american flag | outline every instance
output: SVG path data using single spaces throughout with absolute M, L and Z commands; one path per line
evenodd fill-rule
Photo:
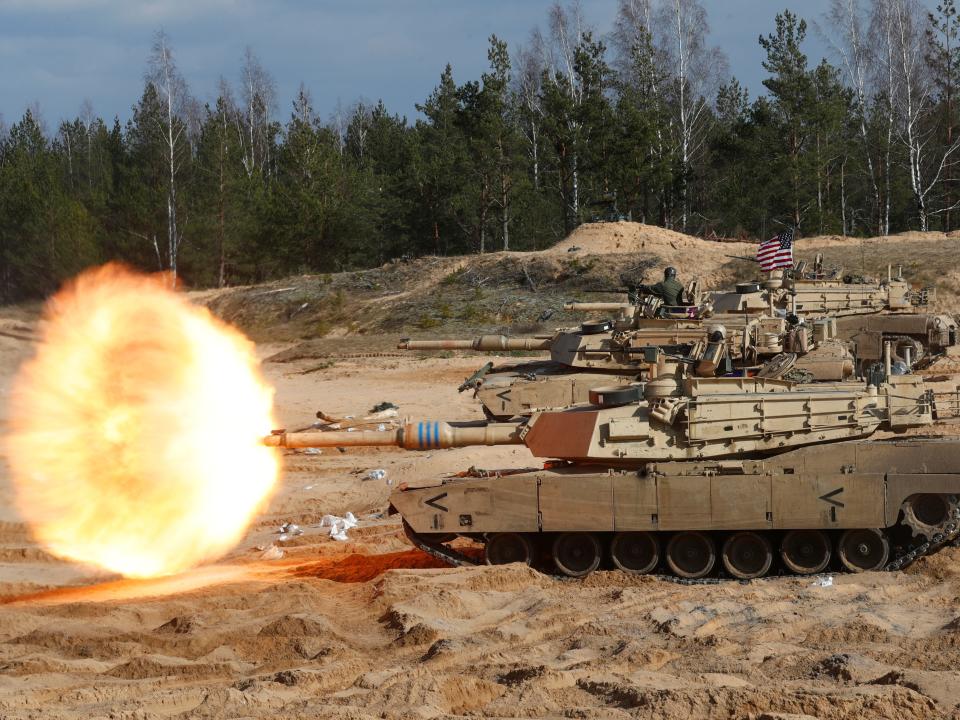
M 780 268 L 793 266 L 793 230 L 788 229 L 771 239 L 759 245 L 756 258 L 762 270 L 766 272 Z

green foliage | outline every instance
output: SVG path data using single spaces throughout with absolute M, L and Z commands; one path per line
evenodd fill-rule
M 87 265 L 115 259 L 151 272 L 168 268 L 168 201 L 173 202 L 181 241 L 178 273 L 189 287 L 253 283 L 302 272 L 317 273 L 320 287 L 332 286 L 332 272 L 378 265 L 407 256 L 544 248 L 608 205 L 638 221 L 678 227 L 684 220 L 691 231 L 743 237 L 768 236 L 787 223 L 806 233 L 879 234 L 888 213 L 892 232 L 918 226 L 917 199 L 907 171 L 911 158 L 889 119 L 891 106 L 880 83 L 859 103 L 838 68 L 825 61 L 811 63 L 805 52 L 807 21 L 788 10 L 775 16 L 771 32 L 761 36 L 766 94 L 753 99 L 735 78 L 725 80 L 714 98 L 695 97 L 697 132 L 689 158 L 680 154 L 679 92 L 706 94 L 678 71 L 662 31 L 636 25 L 613 63 L 603 42 L 571 21 L 563 42 L 542 52 L 514 52 L 494 34 L 489 39 L 486 73 L 458 84 L 448 64 L 413 120 L 390 113 L 383 103 L 361 102 L 323 122 L 302 88 L 283 122 L 272 121 L 269 92 L 236 103 L 224 81 L 214 102 L 179 114 L 172 125 L 182 137 L 175 150 L 176 194 L 171 193 L 166 104 L 149 81 L 126 124 L 103 122 L 87 107 L 48 136 L 30 110 L 0 134 L 0 300 L 42 297 Z M 917 122 L 927 156 L 946 158 L 928 196 L 931 222 L 947 230 L 957 201 L 954 145 L 958 144 L 954 95 L 960 76 L 960 21 L 954 0 L 942 0 L 923 27 L 927 112 Z M 486 320 L 483 289 L 477 285 L 467 306 L 440 305 L 415 323 L 425 330 L 454 315 L 467 322 Z M 585 283 L 594 268 L 573 257 L 562 264 L 564 277 Z M 331 314 L 347 315 L 343 293 L 327 295 Z M 460 286 L 464 272 L 455 270 L 441 281 L 444 286 Z M 319 323 L 348 322 L 349 318 L 330 316 Z

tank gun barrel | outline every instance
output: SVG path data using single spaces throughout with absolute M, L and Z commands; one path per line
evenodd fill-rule
M 520 433 L 524 423 L 495 423 L 472 425 L 453 424 L 442 421 L 408 422 L 398 429 L 373 431 L 289 432 L 279 431 L 264 438 L 263 442 L 266 446 L 289 448 L 328 447 L 399 447 L 410 450 L 428 450 L 483 445 L 499 445 L 522 444 Z
M 488 351 L 517 350 L 550 350 L 552 338 L 526 337 L 510 337 L 502 335 L 483 335 L 472 339 L 456 340 L 452 339 L 434 340 L 402 340 L 397 347 L 402 350 L 465 350 Z
M 621 302 L 570 302 L 564 304 L 563 308 L 565 311 L 580 312 L 619 312 L 628 310 L 634 307 L 632 304 Z

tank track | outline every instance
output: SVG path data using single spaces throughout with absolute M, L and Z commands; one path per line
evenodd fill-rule
M 403 528 L 406 536 L 414 546 L 430 555 L 455 567 L 464 567 L 475 566 L 483 564 L 476 559 L 447 546 L 441 543 L 431 543 L 415 532 L 405 520 L 402 520 Z
M 903 547 L 897 548 L 897 555 L 884 566 L 883 571 L 893 572 L 905 569 L 922 557 L 927 556 L 948 545 L 960 545 L 960 501 L 953 499 L 950 519 L 941 526 L 942 530 L 935 533 L 928 539 Z M 471 567 L 483 565 L 483 561 L 460 552 L 441 543 L 433 543 L 416 533 L 404 519 L 403 528 L 406 536 L 414 546 L 432 556 L 455 567 Z M 649 577 L 682 585 L 714 585 L 730 582 L 751 583 L 733 578 L 715 577 L 688 579 L 665 573 L 648 573 Z M 802 575 L 790 573 L 785 573 L 767 577 L 787 577 L 808 578 L 820 576 L 828 573 L 819 573 L 815 575 Z

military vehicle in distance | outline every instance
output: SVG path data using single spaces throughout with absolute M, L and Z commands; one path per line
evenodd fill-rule
M 565 310 L 616 314 L 612 319 L 583 323 L 579 329 L 562 329 L 550 335 L 532 337 L 482 336 L 468 340 L 403 340 L 397 347 L 408 350 L 549 351 L 551 360 L 508 363 L 495 367 L 489 362 L 461 385 L 460 390 L 473 389 L 489 420 L 502 420 L 587 401 L 591 389 L 646 379 L 652 374 L 649 347 L 662 347 L 668 355 L 699 365 L 704 375 L 754 370 L 776 357 L 782 373 L 810 380 L 844 380 L 881 362 L 884 344 L 893 341 L 894 362 L 901 371 L 910 370 L 946 352 L 959 350 L 955 320 L 949 316 L 915 312 L 928 301 L 929 291 L 912 289 L 899 273 L 895 278 L 889 267 L 886 282 L 844 280 L 824 272 L 819 254 L 812 272 L 806 274 L 804 262 L 788 275 L 776 270 L 764 283 L 740 283 L 735 291 L 702 293 L 695 281 L 686 288 L 687 307 L 664 308 L 658 298 L 631 293 L 630 302 L 567 303 Z
M 594 391 L 590 405 L 535 413 L 519 422 L 465 424 L 416 421 L 384 432 L 276 433 L 263 441 L 277 447 L 388 446 L 422 450 L 480 445 L 524 444 L 535 457 L 548 460 L 541 470 L 471 471 L 398 488 L 390 496 L 390 513 L 400 513 L 409 539 L 417 546 L 455 565 L 477 564 L 478 558 L 449 544 L 458 536 L 481 544 L 487 564 L 518 562 L 555 568 L 568 576 L 583 577 L 608 560 L 618 569 L 648 574 L 665 565 L 674 576 L 692 580 L 708 577 L 721 565 L 732 578 L 755 579 L 776 569 L 795 574 L 819 574 L 833 563 L 851 572 L 898 569 L 960 536 L 960 438 L 902 436 L 903 431 L 928 428 L 958 413 L 957 393 L 936 395 L 916 376 L 891 376 L 888 345 L 885 378 L 872 385 L 857 382 L 799 383 L 759 378 L 662 377 L 615 392 Z
M 822 256 L 818 255 L 812 273 L 805 273 L 802 261 L 792 273 L 774 272 L 765 283 L 742 284 L 738 293 L 712 293 L 709 301 L 716 312 L 739 313 L 761 313 L 770 308 L 805 316 L 809 319 L 831 317 L 836 319 L 836 337 L 850 343 L 860 369 L 882 360 L 885 343 L 894 342 L 894 358 L 909 368 L 945 353 L 958 351 L 957 323 L 949 315 L 920 312 L 929 302 L 930 289 L 913 289 L 903 278 L 900 269 L 894 277 L 890 266 L 885 281 L 839 276 L 840 270 L 831 274 L 822 272 Z
M 526 415 L 538 410 L 563 407 L 588 401 L 591 389 L 646 380 L 675 370 L 677 364 L 689 365 L 697 375 L 706 377 L 758 367 L 776 357 L 785 355 L 779 366 L 781 374 L 792 373 L 813 380 L 845 380 L 855 372 L 853 358 L 844 345 L 832 339 L 836 328 L 830 319 L 821 319 L 808 328 L 785 317 L 757 315 L 716 315 L 708 319 L 699 317 L 678 318 L 621 316 L 613 320 L 583 323 L 579 328 L 563 329 L 547 336 L 532 337 L 482 336 L 469 340 L 402 340 L 397 348 L 408 350 L 542 351 L 551 353 L 548 361 L 527 360 L 498 366 L 488 363 L 459 387 L 461 391 L 473 389 L 489 420 L 503 420 Z
M 885 281 L 849 276 L 839 277 L 841 269 L 829 274 L 822 271 L 822 256 L 818 255 L 812 272 L 806 273 L 803 261 L 791 272 L 774 271 L 765 281 L 740 283 L 734 291 L 701 293 L 700 304 L 703 317 L 739 316 L 754 317 L 796 315 L 813 322 L 826 318 L 835 319 L 836 338 L 850 343 L 859 365 L 866 366 L 881 361 L 885 342 L 893 342 L 895 359 L 911 367 L 949 351 L 959 352 L 956 320 L 948 315 L 919 312 L 928 304 L 931 291 L 927 289 L 914 289 L 903 278 L 900 269 L 895 276 L 889 266 Z M 568 310 L 615 312 L 623 318 L 642 316 L 648 313 L 649 298 L 640 297 L 638 303 L 572 303 L 565 306 Z

